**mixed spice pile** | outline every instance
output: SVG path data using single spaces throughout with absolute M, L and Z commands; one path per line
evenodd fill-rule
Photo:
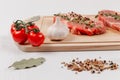
M 100 60 L 96 59 L 87 59 L 83 61 L 81 61 L 77 58 L 75 59 L 74 59 L 70 62 L 68 63 L 64 62 L 60 63 L 64 65 L 65 68 L 66 66 L 68 70 L 75 71 L 75 73 L 81 72 L 84 71 L 90 71 L 92 73 L 96 73 L 100 74 L 102 71 L 107 70 L 117 70 L 118 68 L 118 64 L 113 62 L 113 61 Z

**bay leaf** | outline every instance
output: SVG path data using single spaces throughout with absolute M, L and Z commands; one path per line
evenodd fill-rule
M 41 57 L 36 59 L 32 58 L 28 59 L 22 59 L 24 60 L 14 62 L 10 67 L 9 65 L 9 69 L 11 67 L 15 67 L 13 68 L 17 70 L 22 69 L 26 69 L 34 67 L 36 67 L 42 64 L 46 61 L 45 58 Z

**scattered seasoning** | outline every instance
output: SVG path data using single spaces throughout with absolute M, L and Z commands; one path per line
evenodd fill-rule
M 64 14 L 60 13 L 56 14 L 54 14 L 54 16 L 58 16 L 64 19 L 65 20 L 69 20 L 67 21 L 80 24 L 84 24 L 90 28 L 94 27 L 95 25 L 94 20 L 93 22 L 90 18 L 86 17 L 83 17 L 83 16 L 72 11 L 73 12 L 71 12 Z
M 93 71 L 92 69 L 91 73 L 95 73 L 94 69 Z
M 116 11 L 116 13 L 111 13 L 113 14 L 109 13 L 99 12 L 98 14 L 102 16 L 112 17 L 116 20 L 120 20 L 120 13 L 119 15 Z
M 94 17 L 97 18 L 99 16 L 97 15 Z
M 64 65 L 65 68 L 66 66 L 68 70 L 75 71 L 75 75 L 76 74 L 79 72 L 86 71 L 90 71 L 93 75 L 95 73 L 100 74 L 102 71 L 107 70 L 117 70 L 119 65 L 115 63 L 112 61 L 101 60 L 95 59 L 87 59 L 83 61 L 81 61 L 77 58 L 78 59 L 74 59 L 68 63 L 64 62 L 60 63 Z

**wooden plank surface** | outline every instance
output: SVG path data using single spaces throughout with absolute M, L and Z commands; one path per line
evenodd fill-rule
M 89 50 L 120 50 L 120 32 L 110 29 L 109 28 L 105 34 L 104 34 L 92 36 L 82 35 L 74 35 L 70 33 L 67 38 L 62 41 L 52 41 L 50 40 L 46 37 L 44 44 L 42 46 L 38 47 L 32 47 L 30 44 L 22 45 L 17 44 L 18 47 L 23 51 L 74 51 Z M 44 16 L 40 18 L 40 20 L 35 22 L 40 28 L 41 32 L 43 32 L 45 36 L 46 36 L 47 28 L 51 25 L 53 24 L 53 17 L 51 16 Z M 90 16 L 88 17 L 92 17 L 94 16 Z

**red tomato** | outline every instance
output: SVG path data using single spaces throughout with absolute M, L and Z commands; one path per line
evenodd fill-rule
M 18 20 L 11 25 L 11 30 L 10 30 L 13 38 L 15 42 L 19 43 L 20 44 L 24 44 L 27 39 L 27 35 L 25 29 L 25 27 L 23 26 L 25 26 L 23 21 L 22 20 Z
M 23 28 L 19 30 L 15 30 L 12 32 L 12 36 L 14 40 L 15 41 L 20 44 L 24 44 L 27 40 L 27 35 L 24 28 Z
M 12 24 L 11 27 L 11 34 L 16 30 L 19 28 L 22 28 L 20 27 L 24 26 L 24 22 L 22 20 L 18 20 Z
M 30 22 L 26 24 L 27 28 L 29 31 L 33 29 L 34 28 L 39 29 L 38 26 L 37 27 L 34 23 Z
M 45 39 L 44 35 L 38 30 L 40 29 L 34 29 L 28 33 L 28 42 L 31 44 L 33 44 L 31 45 L 36 47 L 41 45 L 41 43 L 42 45 Z
M 30 26 L 27 27 L 29 31 L 33 29 L 34 28 L 39 29 L 38 26 L 34 25 Z

